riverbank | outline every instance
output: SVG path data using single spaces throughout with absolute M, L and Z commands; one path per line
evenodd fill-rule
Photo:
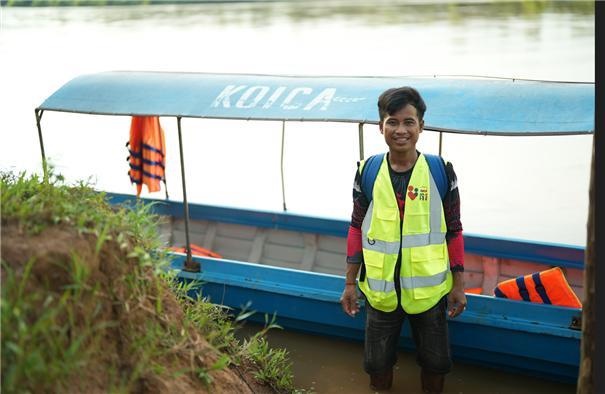
M 156 230 L 157 218 L 142 206 L 131 209 L 113 207 L 87 185 L 67 186 L 58 176 L 45 183 L 37 177 L 4 173 L 0 176 L 2 207 L 1 232 L 2 264 L 2 392 L 145 392 L 152 393 L 193 392 L 283 393 L 301 392 L 294 387 L 287 350 L 269 348 L 264 338 L 267 327 L 242 339 L 236 339 L 233 333 L 237 323 L 226 314 L 223 307 L 186 297 L 187 290 L 163 269 L 168 258 L 163 251 Z
M 0 6 L 44 7 L 49 6 L 57 7 L 74 6 L 119 6 L 130 5 L 134 6 L 145 5 L 184 4 L 222 3 L 260 2 L 270 2 L 276 0 L 177 0 L 93 0 L 0 0 Z

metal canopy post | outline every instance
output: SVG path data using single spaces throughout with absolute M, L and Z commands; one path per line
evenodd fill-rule
M 181 126 L 181 117 L 177 117 L 177 121 L 179 142 L 180 159 L 181 171 L 183 194 L 184 217 L 185 223 L 186 245 L 187 258 L 186 259 L 183 270 L 190 272 L 201 272 L 201 266 L 199 262 L 192 260 L 192 256 L 190 244 L 189 227 L 189 213 L 186 190 L 185 170 L 184 165 L 184 159 Z
M 282 130 L 281 151 L 281 177 L 282 191 L 283 211 L 285 212 L 287 211 L 286 202 L 285 191 L 284 170 L 284 156 L 285 134 L 285 121 L 286 120 L 282 121 Z
M 165 188 L 165 199 L 168 200 L 169 200 L 169 197 L 167 185 L 165 174 L 164 175 L 163 181 Z
M 443 136 L 443 132 L 439 132 L 439 156 L 443 155 L 442 154 L 442 144 Z
M 364 148 L 363 133 L 363 129 L 364 123 L 359 123 L 358 127 L 359 139 L 359 144 L 360 160 L 363 160 L 364 158 Z
M 44 146 L 41 127 L 41 119 L 44 112 L 44 110 L 35 109 L 36 122 L 38 131 L 38 133 L 40 146 L 42 159 L 43 174 L 43 178 L 45 182 L 48 180 L 47 165 L 45 154 Z

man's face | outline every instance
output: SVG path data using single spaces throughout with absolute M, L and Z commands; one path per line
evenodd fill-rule
M 394 153 L 405 153 L 416 150 L 416 144 L 420 134 L 423 130 L 424 125 L 424 121 L 418 119 L 417 111 L 414 106 L 408 104 L 393 114 L 387 116 L 379 126 L 381 132 L 384 136 L 386 144 L 389 146 L 389 150 Z

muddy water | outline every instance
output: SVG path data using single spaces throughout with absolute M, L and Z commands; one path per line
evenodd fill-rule
M 362 394 L 374 392 L 368 388 L 369 378 L 362 369 L 363 351 L 363 343 L 291 331 L 273 329 L 268 332 L 268 340 L 271 346 L 287 348 L 289 352 L 296 386 L 322 394 L 339 393 Z M 571 394 L 576 392 L 575 385 L 553 382 L 526 376 L 499 371 L 489 368 L 455 362 L 452 371 L 446 378 L 445 393 L 466 394 L 513 394 L 528 393 Z M 390 393 L 404 393 L 408 394 L 421 393 L 419 378 L 419 368 L 416 363 L 414 354 L 407 351 L 398 351 L 398 362 L 395 367 L 393 387 Z M 255 334 L 262 326 L 248 323 L 237 332 L 240 338 Z

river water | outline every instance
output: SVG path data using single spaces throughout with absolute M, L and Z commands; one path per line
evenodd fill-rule
M 0 169 L 40 171 L 40 154 L 33 109 L 69 79 L 81 74 L 111 70 L 142 70 L 324 75 L 481 75 L 549 80 L 594 81 L 594 5 L 589 2 L 442 2 L 381 0 L 377 1 L 316 1 L 217 3 L 178 5 L 37 8 L 3 7 L 0 12 L 0 113 Z M 462 221 L 466 232 L 585 246 L 592 136 L 542 137 L 490 137 L 444 135 L 443 155 L 455 165 L 462 199 Z M 281 123 L 187 119 L 183 121 L 189 201 L 278 211 L 282 209 L 280 169 Z M 348 219 L 351 211 L 351 187 L 358 153 L 357 124 L 287 123 L 284 168 L 287 207 L 291 212 Z M 133 194 L 127 174 L 125 143 L 128 138 L 129 119 L 45 112 L 42 123 L 46 153 L 58 170 L 70 180 L 91 178 L 99 189 Z M 170 198 L 181 199 L 176 120 L 163 118 L 168 147 L 167 179 Z M 365 126 L 366 156 L 384 150 L 384 143 L 375 126 Z M 438 152 L 438 134 L 426 131 L 422 136 L 418 147 L 425 152 Z
M 594 81 L 594 3 L 574 1 L 446 2 L 380 0 L 376 1 L 316 1 L 217 3 L 178 5 L 36 8 L 0 7 L 0 170 L 40 171 L 40 151 L 33 110 L 56 89 L 76 75 L 112 70 L 140 70 L 320 75 L 475 75 L 570 81 Z M 466 232 L 585 246 L 592 136 L 542 137 L 491 137 L 444 135 L 443 155 L 455 165 L 462 199 L 462 221 Z M 280 166 L 281 123 L 186 119 L 182 120 L 189 201 L 277 211 L 282 209 Z M 348 219 L 351 211 L 351 187 L 358 157 L 357 124 L 288 123 L 286 127 L 285 168 L 286 201 L 290 212 Z M 99 189 L 133 194 L 127 174 L 125 143 L 128 139 L 129 119 L 46 112 L 42 121 L 47 157 L 69 181 L 90 178 Z M 290 348 L 299 385 L 323 392 L 367 392 L 360 344 L 278 333 L 271 339 Z M 448 390 L 467 393 L 572 392 L 574 388 L 460 365 L 449 380 Z M 181 200 L 176 120 L 163 118 L 168 150 L 167 177 L 170 197 Z M 417 387 L 413 356 L 402 354 L 399 369 L 410 370 L 395 377 L 398 387 Z M 384 150 L 384 144 L 375 126 L 365 126 L 366 156 Z M 421 151 L 438 152 L 438 134 L 426 131 L 418 144 Z
M 321 394 L 369 394 L 374 392 L 369 388 L 369 377 L 363 370 L 363 343 L 336 338 L 329 338 L 303 333 L 271 329 L 267 334 L 269 345 L 287 349 L 294 377 L 295 386 Z M 454 362 L 453 368 L 446 378 L 444 393 L 461 394 L 523 394 L 527 393 L 572 394 L 576 392 L 575 385 L 553 382 L 531 377 L 478 366 Z M 419 376 L 420 369 L 416 363 L 414 353 L 400 350 L 397 355 L 398 359 L 394 372 L 392 393 L 418 394 L 422 393 Z M 241 340 L 256 333 L 262 327 L 255 324 L 246 324 L 238 330 L 237 335 Z

